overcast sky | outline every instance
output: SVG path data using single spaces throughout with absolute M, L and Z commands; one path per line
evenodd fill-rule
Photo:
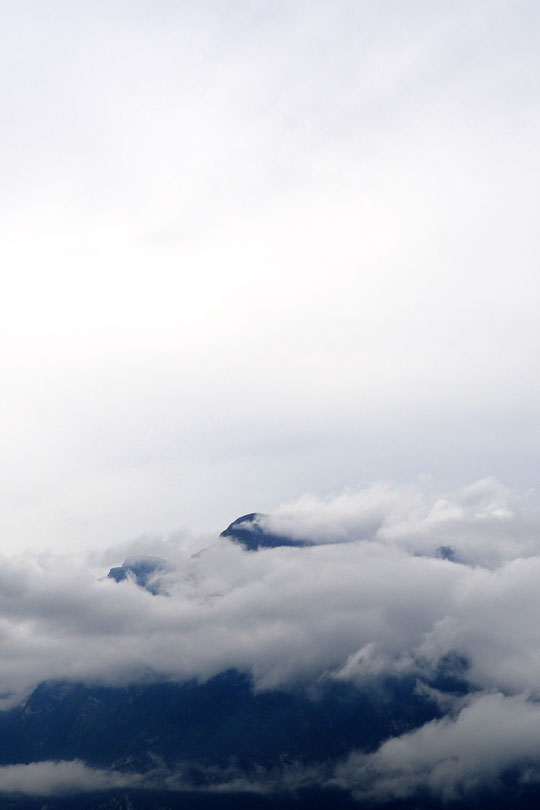
M 2 289 L 0 299 L 1 403 L 0 530 L 4 552 L 24 547 L 92 549 L 125 542 L 144 533 L 220 530 L 241 513 L 270 510 L 309 491 L 319 495 L 386 479 L 405 484 L 424 474 L 447 486 L 462 486 L 489 474 L 522 492 L 537 488 L 540 456 L 538 217 L 540 142 L 538 30 L 540 7 L 534 0 L 382 0 L 182 2 L 169 0 L 3 1 L 0 52 Z

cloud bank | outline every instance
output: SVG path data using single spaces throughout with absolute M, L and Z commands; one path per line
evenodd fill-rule
M 306 496 L 258 519 L 263 529 L 294 538 L 312 539 L 312 546 L 269 548 L 251 552 L 227 538 L 215 538 L 210 545 L 189 558 L 179 542 L 167 565 L 145 575 L 143 588 L 129 575 L 117 582 L 87 559 L 46 555 L 4 557 L 0 572 L 0 635 L 2 650 L 0 689 L 4 709 L 19 703 L 39 682 L 58 679 L 114 685 L 209 678 L 232 667 L 251 675 L 256 691 L 335 681 L 363 686 L 387 675 L 417 677 L 420 688 L 444 661 L 459 660 L 469 696 L 435 695 L 446 718 L 384 743 L 374 754 L 354 753 L 337 769 L 334 781 L 369 797 L 408 796 L 421 786 L 449 798 L 514 766 L 540 762 L 540 738 L 535 726 L 540 696 L 540 522 L 533 498 L 513 492 L 488 478 L 451 494 L 437 492 L 425 481 L 406 487 L 383 484 L 322 499 Z
M 262 520 L 275 531 L 313 539 L 317 544 L 307 548 L 279 548 L 250 553 L 222 537 L 189 559 L 179 551 L 172 565 L 156 574 L 169 597 L 153 597 L 129 579 L 118 583 L 105 578 L 78 558 L 27 555 L 4 558 L 0 575 L 0 629 L 3 653 L 0 693 L 20 697 L 39 681 L 52 678 L 95 679 L 110 683 L 157 677 L 176 679 L 207 678 L 231 666 L 252 673 L 258 688 L 268 688 L 339 671 L 353 673 L 360 651 L 375 650 L 391 666 L 408 659 L 411 667 L 430 666 L 452 651 L 469 661 L 468 678 L 481 689 L 535 690 L 540 682 L 540 632 L 536 620 L 540 607 L 540 551 L 538 518 L 528 501 L 489 479 L 442 498 L 419 485 L 405 488 L 381 485 L 319 501 L 310 496 L 283 507 Z
M 522 695 L 507 697 L 500 693 L 483 694 L 463 708 L 456 717 L 431 722 L 413 732 L 387 741 L 372 755 L 352 754 L 346 762 L 337 768 L 335 780 L 341 786 L 351 788 L 359 799 L 382 800 L 407 798 L 424 788 L 444 800 L 459 800 L 471 792 L 488 786 L 496 791 L 499 778 L 512 769 L 521 768 L 540 762 L 540 704 L 532 702 Z M 540 775 L 528 769 L 525 779 L 538 781 Z

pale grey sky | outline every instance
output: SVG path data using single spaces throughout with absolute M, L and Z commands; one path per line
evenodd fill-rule
M 535 2 L 351 2 L 27 2 L 1 3 L 1 224 L 2 230 L 0 531 L 5 552 L 28 546 L 85 549 L 122 543 L 142 533 L 221 529 L 242 512 L 272 509 L 309 491 L 321 494 L 386 478 L 407 483 L 422 473 L 454 486 L 491 474 L 522 491 L 537 487 L 540 450 L 538 215 L 540 118 L 538 100 L 540 6 Z

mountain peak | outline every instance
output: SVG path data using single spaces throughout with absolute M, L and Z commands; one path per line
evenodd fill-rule
M 273 548 L 286 546 L 301 547 L 312 545 L 309 541 L 299 540 L 269 532 L 264 527 L 266 514 L 254 512 L 241 516 L 234 521 L 219 535 L 241 545 L 248 551 L 256 551 L 263 548 Z
M 146 555 L 129 556 L 121 566 L 111 568 L 107 577 L 113 579 L 117 582 L 121 582 L 127 579 L 133 579 L 137 585 L 146 589 L 151 593 L 155 595 L 161 593 L 159 582 L 155 581 L 157 576 L 171 569 L 171 566 L 169 562 L 159 557 Z

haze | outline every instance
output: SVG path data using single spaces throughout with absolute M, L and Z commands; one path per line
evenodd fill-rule
M 417 2 L 344 0 L 297 2 L 38 2 L 1 3 L 2 275 L 0 306 L 2 397 L 0 480 L 2 549 L 96 550 L 147 534 L 219 531 L 241 513 L 272 510 L 309 492 L 319 496 L 388 479 L 403 484 L 430 476 L 443 490 L 491 475 L 523 493 L 537 487 L 539 455 L 538 312 L 539 64 L 537 37 L 540 9 L 536 2 Z

